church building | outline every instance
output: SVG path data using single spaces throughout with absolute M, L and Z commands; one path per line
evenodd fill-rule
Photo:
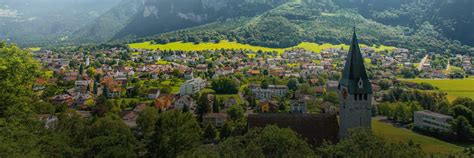
M 371 128 L 372 94 L 372 87 L 367 74 L 366 69 L 364 65 L 364 60 L 361 53 L 356 33 L 354 27 L 354 31 L 350 48 L 346 61 L 340 82 L 338 88 L 340 92 L 340 116 L 339 120 L 340 124 L 339 131 L 339 138 L 343 138 L 347 136 L 349 129 L 361 127 L 366 128 Z

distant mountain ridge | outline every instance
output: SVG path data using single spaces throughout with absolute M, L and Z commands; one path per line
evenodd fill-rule
M 143 37 L 177 30 L 205 24 L 219 20 L 244 16 L 253 17 L 290 0 L 124 0 L 121 4 L 99 18 L 95 23 L 84 28 L 77 32 L 79 41 L 104 41 L 125 38 Z M 116 22 L 122 24 L 126 21 L 126 25 L 109 25 L 115 28 L 104 27 L 100 28 L 97 26 L 106 26 L 110 19 L 116 19 L 117 15 L 127 15 Z M 120 13 L 123 7 L 132 9 L 127 11 L 127 14 Z M 106 32 L 114 32 L 113 36 Z
M 466 51 L 473 48 L 465 45 L 474 46 L 471 26 L 474 19 L 469 17 L 474 14 L 474 9 L 469 8 L 473 1 L 459 0 L 441 0 L 437 1 L 425 0 L 388 0 L 384 1 L 374 0 L 232 0 L 124 0 L 121 5 L 117 6 L 90 25 L 77 32 L 76 39 L 83 42 L 100 42 L 144 39 L 166 39 L 170 41 L 178 40 L 211 39 L 226 39 L 254 45 L 273 47 L 284 47 L 293 46 L 304 41 L 317 42 L 344 43 L 349 40 L 346 36 L 347 31 L 356 23 L 362 33 L 361 38 L 365 44 L 380 44 L 413 48 L 422 48 L 430 50 L 437 50 Z M 126 14 L 120 12 L 124 8 L 130 8 Z M 454 16 L 458 13 L 468 16 Z M 124 18 L 115 18 L 122 14 Z M 115 23 L 110 23 L 110 19 L 114 19 Z

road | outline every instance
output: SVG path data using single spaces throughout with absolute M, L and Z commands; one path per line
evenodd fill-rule
M 418 66 L 418 70 L 421 71 L 423 67 L 423 64 L 427 61 L 428 57 L 428 55 L 426 55 L 421 61 Z
M 446 71 L 445 74 L 448 74 L 450 71 L 450 65 L 451 67 L 450 62 L 449 59 L 446 67 Z

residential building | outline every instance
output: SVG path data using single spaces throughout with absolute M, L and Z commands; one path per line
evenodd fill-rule
M 190 80 L 188 80 L 183 84 L 181 85 L 180 90 L 180 95 L 182 96 L 187 95 L 191 95 L 196 93 L 203 89 L 207 86 L 207 82 L 201 78 L 194 78 Z
M 305 99 L 302 99 L 294 101 L 291 103 L 290 109 L 290 112 L 293 113 L 306 113 L 307 111 L 307 104 Z
M 196 105 L 196 104 L 192 98 L 191 96 L 187 95 L 183 96 L 182 96 L 177 99 L 174 104 L 174 108 L 177 109 L 184 109 L 182 108 L 187 107 L 189 109 L 193 109 Z
M 270 101 L 264 100 L 266 101 L 261 101 L 258 106 L 259 106 L 261 114 L 262 113 L 272 113 L 277 112 L 278 106 L 277 104 L 271 101 Z
M 427 129 L 433 129 L 441 131 L 450 131 L 451 127 L 449 123 L 449 121 L 453 119 L 453 117 L 437 113 L 427 110 L 423 111 L 416 111 L 414 114 L 414 126 L 418 128 Z
M 220 127 L 224 126 L 224 125 L 227 121 L 229 119 L 227 114 L 225 113 L 208 113 L 203 116 L 203 124 L 206 125 L 211 124 L 215 126 L 213 127 Z
M 265 89 L 260 87 L 255 87 L 251 89 L 251 90 L 256 97 L 257 99 L 261 100 L 268 99 L 272 99 L 276 97 L 285 97 L 288 93 L 288 87 L 285 85 L 269 85 L 268 88 Z
M 158 89 L 150 89 L 147 94 L 148 94 L 147 97 L 148 95 L 148 99 L 150 99 L 154 100 L 158 98 L 160 94 L 160 90 Z

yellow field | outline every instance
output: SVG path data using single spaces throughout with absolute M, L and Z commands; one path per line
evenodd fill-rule
M 40 51 L 41 49 L 41 47 L 31 47 L 29 48 L 28 49 L 28 50 L 33 51 Z
M 165 50 L 170 50 L 197 51 L 207 50 L 222 49 L 239 49 L 257 51 L 259 50 L 271 52 L 274 51 L 281 53 L 285 50 L 284 49 L 278 48 L 269 48 L 256 46 L 252 46 L 247 44 L 242 44 L 234 42 L 224 41 L 219 42 L 221 43 L 211 43 L 213 42 L 203 43 L 198 44 L 190 43 L 174 42 L 166 44 L 155 44 L 153 45 L 149 42 L 138 43 L 130 44 L 130 48 L 139 49 L 143 49 L 158 50 L 156 49 Z
M 397 143 L 401 142 L 406 143 L 411 140 L 415 143 L 420 145 L 424 152 L 429 154 L 440 153 L 449 153 L 462 151 L 463 149 L 462 147 L 439 140 L 435 138 L 430 137 L 415 133 L 410 130 L 406 129 L 398 128 L 395 127 L 390 124 L 377 121 L 373 119 L 372 124 L 372 129 L 375 135 L 383 138 L 390 142 Z
M 335 45 L 327 43 L 321 45 L 316 43 L 303 42 L 296 46 L 287 48 L 272 48 L 257 46 L 253 46 L 246 44 L 242 44 L 235 42 L 231 42 L 224 40 L 219 43 L 213 43 L 211 42 L 198 44 L 190 43 L 174 42 L 166 44 L 151 44 L 150 42 L 146 42 L 129 44 L 130 48 L 138 49 L 157 50 L 157 49 L 164 50 L 175 50 L 194 51 L 192 50 L 199 51 L 205 50 L 224 49 L 237 49 L 257 51 L 260 50 L 268 52 L 272 52 L 274 51 L 280 54 L 287 50 L 297 48 L 302 48 L 306 50 L 318 53 L 325 49 L 332 48 L 343 48 L 347 50 L 350 46 L 343 44 Z M 382 51 L 386 50 L 390 51 L 395 49 L 395 47 L 381 46 L 377 47 L 373 46 L 372 48 L 377 51 Z M 365 45 L 361 45 L 361 47 L 369 47 Z
M 448 93 L 448 99 L 451 101 L 458 97 L 468 97 L 474 99 L 474 78 L 468 78 L 463 80 L 459 79 L 429 79 L 421 79 L 403 80 L 410 82 L 419 83 L 423 82 L 431 84 L 434 86 L 438 87 L 440 90 Z

